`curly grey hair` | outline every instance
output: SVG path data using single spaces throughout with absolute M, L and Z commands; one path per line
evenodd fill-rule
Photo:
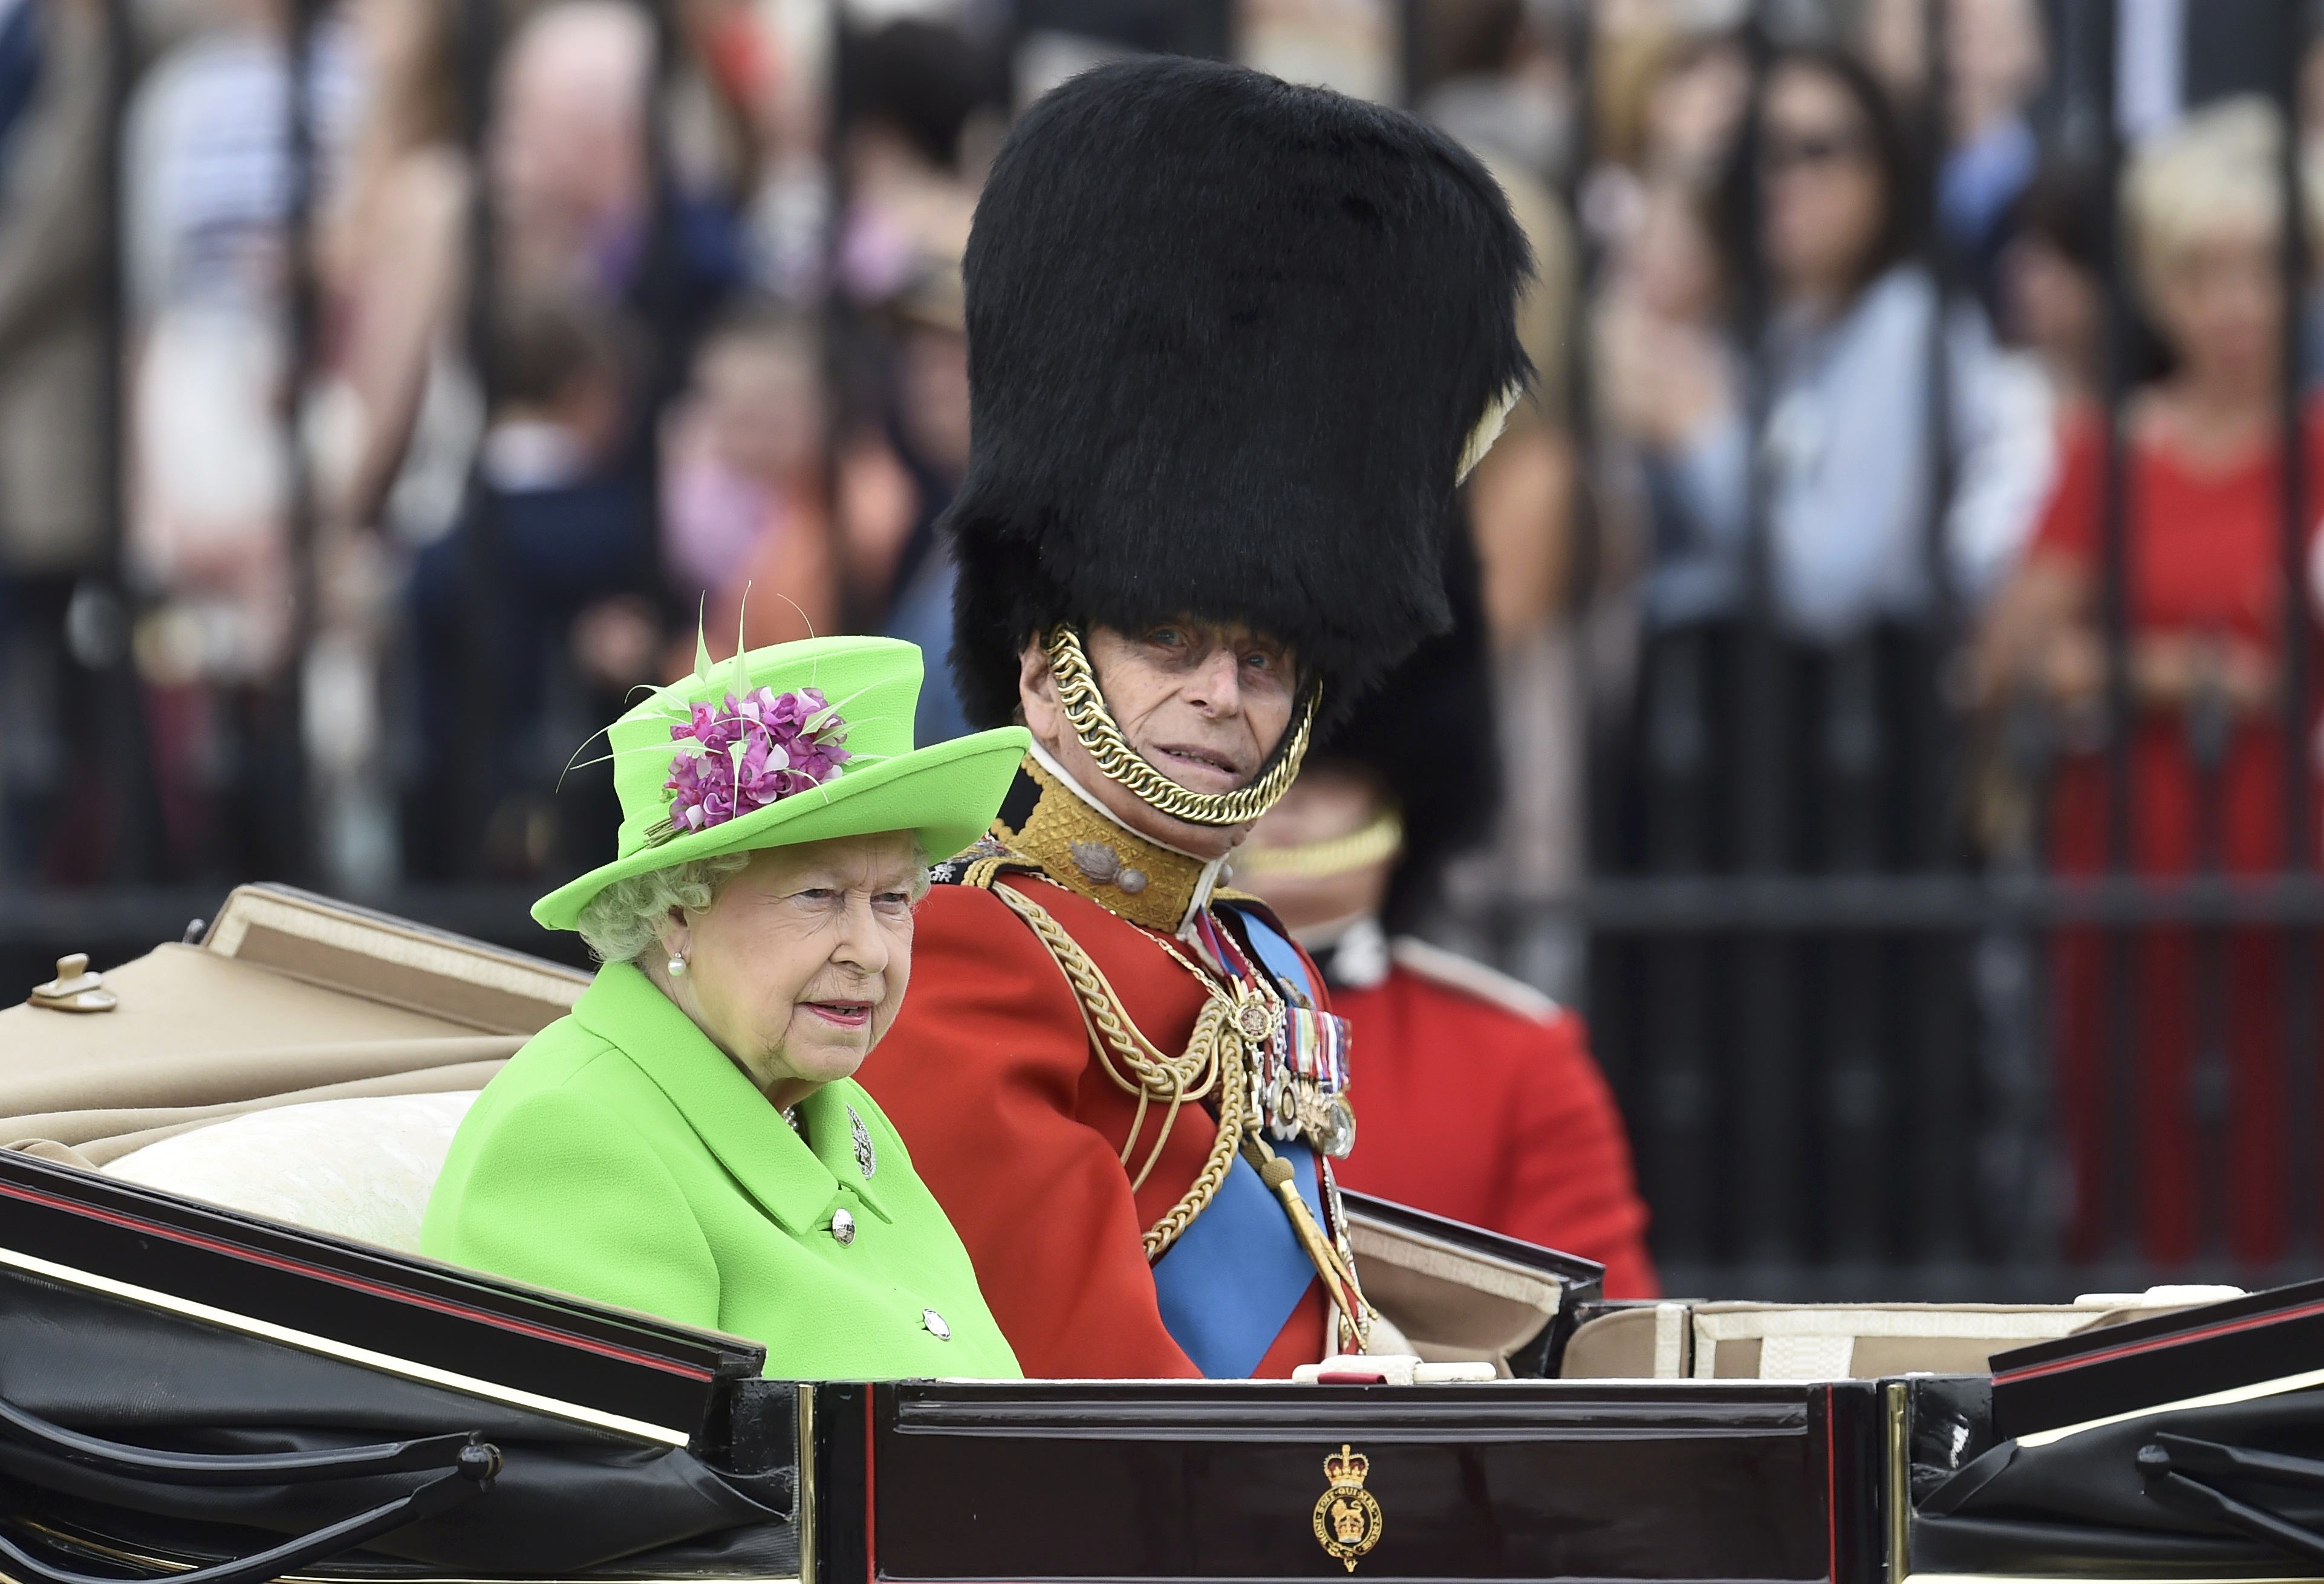
M 752 853 L 744 852 L 687 861 L 612 882 L 584 905 L 576 923 L 577 931 L 600 962 L 636 962 L 659 949 L 660 930 L 672 907 L 696 914 L 709 909 L 719 889 L 749 866 Z M 930 889 L 929 860 L 917 840 L 914 845 L 916 869 L 911 884 L 911 899 L 917 905 Z
M 743 852 L 687 861 L 612 882 L 584 905 L 577 922 L 578 932 L 593 953 L 603 962 L 636 962 L 659 947 L 660 930 L 672 907 L 697 913 L 707 910 L 720 889 L 750 865 L 752 853 Z

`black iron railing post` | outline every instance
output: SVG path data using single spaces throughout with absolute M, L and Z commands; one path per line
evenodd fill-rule
M 2301 0 L 2280 0 L 2279 76 L 2273 87 L 2282 108 L 2284 134 L 2277 154 L 2283 224 L 2280 260 L 2283 296 L 2284 354 L 2281 369 L 2280 571 L 2283 605 L 2281 622 L 2283 833 L 2282 869 L 2304 879 L 2316 866 L 2316 756 L 2311 664 L 2316 636 L 2309 546 L 2316 517 L 2311 508 L 2306 407 L 2305 307 L 2311 264 L 2301 117 L 2301 80 L 2308 41 Z M 2282 1185 L 2288 1199 L 2287 1252 L 2296 1258 L 2318 1249 L 2319 1182 L 2316 1122 L 2319 1102 L 2318 1049 L 2319 931 L 2292 926 L 2276 943 L 2276 969 L 2283 998 L 2285 1168 Z
M 285 522 L 290 600 L 284 670 L 279 685 L 281 708 L 272 733 L 279 781 L 257 794 L 268 824 L 285 833 L 274 856 L 290 876 L 309 878 L 318 848 L 318 779 L 309 750 L 307 668 L 318 632 L 318 506 L 307 440 L 308 409 L 318 355 L 318 295 L 314 244 L 319 165 L 316 108 L 318 0 L 289 0 L 285 47 L 285 204 L 283 216 L 284 364 L 282 424 Z
M 1905 640 L 1890 662 L 1900 668 L 1904 774 L 1886 781 L 1904 801 L 1902 856 L 1910 869 L 1940 873 L 1953 865 L 1965 763 L 1948 681 L 1966 632 L 1957 580 L 1952 518 L 1958 448 L 1952 328 L 1957 299 L 1955 272 L 1936 198 L 1951 142 L 1952 59 L 1957 23 L 1951 0 L 1923 0 L 1923 102 L 1922 186 L 1908 200 L 1927 206 L 1921 249 L 1932 303 L 1924 351 L 1923 465 L 1928 495 L 1923 510 L 1920 551 L 1927 594 L 1923 629 Z M 1908 967 L 1901 985 L 1914 1009 L 1902 1047 L 1910 1069 L 1902 1091 L 1911 1119 L 1909 1172 L 1914 1183 L 1971 1180 L 1969 1092 L 1971 1032 L 1962 1010 L 1966 987 L 1965 941 L 1939 935 L 1897 944 Z M 1970 1193 L 1912 1194 L 1914 1245 L 1925 1257 L 1952 1261 L 1966 1255 Z
M 1747 420 L 1750 453 L 1739 705 L 1735 757 L 1739 869 L 1748 876 L 1779 875 L 1787 864 L 1789 805 L 1802 780 L 1793 761 L 1796 739 L 1776 577 L 1767 435 L 1775 378 L 1769 343 L 1772 289 L 1765 252 L 1761 171 L 1754 157 L 1743 232 L 1740 324 L 1748 369 Z M 1803 1193 L 1802 1117 L 1794 940 L 1763 934 L 1751 936 L 1737 953 L 1740 1069 L 1734 1073 L 1738 1181 L 1733 1204 L 1743 1250 L 1749 1257 L 1771 1262 L 1790 1259 L 1797 1250 Z M 1757 0 L 1751 14 L 1755 121 L 1764 116 L 1775 0 Z M 1756 124 L 1746 128 L 1747 146 L 1755 155 L 1760 141 Z
M 1397 59 L 1397 101 L 1407 108 L 1416 105 L 1426 86 L 1430 64 L 1426 0 L 1396 0 L 1396 16 Z
M 103 0 L 105 109 L 96 191 L 90 200 L 101 206 L 97 273 L 98 363 L 93 454 L 101 546 L 93 584 L 120 614 L 122 636 L 97 681 L 102 706 L 115 727 L 104 732 L 103 797 L 106 810 L 105 879 L 115 885 L 152 881 L 159 877 L 159 813 L 143 692 L 133 646 L 135 608 L 129 580 L 128 451 L 132 420 L 128 384 L 130 294 L 126 263 L 124 132 L 130 97 L 138 68 L 138 16 L 134 0 Z
M 1715 1257 L 1717 1184 L 1729 1168 L 1717 1156 L 1718 1084 L 1712 1064 L 1711 1016 L 1718 981 L 1712 968 L 1719 947 L 1706 927 L 1642 941 L 1640 1028 L 1649 1144 L 1643 1153 L 1646 1196 L 1655 1211 L 1656 1253 L 1665 1258 L 1703 1260 Z M 1644 839 L 1651 875 L 1698 882 L 1711 863 L 1712 741 L 1728 712 L 1711 695 L 1711 678 L 1721 657 L 1712 655 L 1710 635 L 1699 628 L 1674 631 L 1649 649 L 1640 732 L 1648 812 Z
M 505 787 L 506 755 L 499 740 L 503 719 L 499 583 L 503 574 L 493 501 L 480 443 L 458 520 L 460 586 L 455 597 L 455 641 L 461 653 L 448 767 L 437 784 L 448 788 L 458 805 L 452 834 L 445 844 L 455 877 L 475 879 L 484 860 L 484 838 Z M 475 380 L 487 436 L 501 389 L 495 345 L 495 265 L 498 256 L 490 145 L 492 106 L 500 48 L 502 0 L 461 0 L 457 22 L 462 132 L 472 182 L 466 240 L 466 355 Z
M 2134 823 L 2133 751 L 2139 724 L 2132 687 L 2128 625 L 2128 535 L 2131 518 L 2126 409 L 2130 391 L 2130 357 L 2136 320 L 2127 292 L 2120 189 L 2125 163 L 2118 101 L 2120 0 L 2083 0 L 2096 10 L 2097 74 L 2107 310 L 2104 354 L 2104 457 L 2102 465 L 2099 614 L 2106 660 L 2105 711 L 2106 868 L 2117 877 L 2131 870 Z M 2118 1256 L 2134 1257 L 2140 1248 L 2141 1192 L 2137 1143 L 2147 1101 L 2134 1045 L 2136 1036 L 2131 953 L 2149 937 L 2109 931 L 2100 952 L 2098 1005 L 2102 1027 L 2097 1082 L 2105 1124 L 2100 1130 L 2103 1247 Z

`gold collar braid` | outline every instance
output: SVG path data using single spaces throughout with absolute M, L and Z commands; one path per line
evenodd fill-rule
M 1223 794 L 1199 793 L 1171 779 L 1142 758 L 1128 742 L 1109 711 L 1075 629 L 1061 623 L 1048 632 L 1046 645 L 1062 709 L 1100 771 L 1160 813 L 1195 824 L 1226 828 L 1253 823 L 1280 798 L 1296 778 L 1307 748 L 1321 693 L 1320 682 L 1305 688 L 1293 725 L 1259 778 L 1246 787 Z
M 1040 790 L 1020 826 L 1010 825 L 1010 809 L 1022 802 L 1014 793 L 991 827 L 1010 852 L 1038 864 L 1047 877 L 1138 925 L 1170 935 L 1186 926 L 1194 903 L 1206 898 L 1218 866 L 1151 842 L 1110 820 L 1092 803 L 1028 753 L 1019 773 Z

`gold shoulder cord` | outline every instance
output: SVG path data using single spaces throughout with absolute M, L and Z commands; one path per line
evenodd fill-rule
M 991 885 L 988 877 L 983 883 L 1034 930 L 1074 990 L 1093 1048 L 1111 1082 L 1137 1099 L 1137 1110 L 1120 1156 L 1128 1170 L 1152 1102 L 1162 1101 L 1167 1108 L 1156 1137 L 1130 1183 L 1134 1192 L 1150 1175 L 1183 1105 L 1218 1093 L 1221 1101 L 1217 1140 L 1188 1193 L 1142 1238 L 1148 1260 L 1158 1257 L 1213 1199 L 1231 1166 L 1246 1128 L 1248 1073 L 1235 1002 L 1204 975 L 1195 974 L 1207 994 L 1185 1052 L 1173 1058 L 1156 1046 L 1127 1018 L 1105 975 L 1068 932 L 1038 903 L 1011 888 Z
M 1298 1193 L 1291 1164 L 1269 1149 L 1257 1123 L 1246 1050 L 1245 1015 L 1255 1003 L 1265 1010 L 1265 1026 L 1271 1027 L 1282 1010 L 1261 987 L 1230 995 L 1167 941 L 1158 943 L 1205 990 L 1206 999 L 1185 1054 L 1171 1058 L 1152 1044 L 1122 1011 L 1118 994 L 1080 944 L 1038 903 L 1017 890 L 992 883 L 1010 860 L 989 857 L 970 867 L 962 882 L 991 890 L 1024 920 L 1051 955 L 1074 991 L 1093 1050 L 1111 1081 L 1138 1100 L 1138 1109 L 1120 1157 L 1127 1170 L 1152 1101 L 1165 1101 L 1168 1108 L 1143 1165 L 1132 1178 L 1133 1192 L 1150 1175 L 1183 1105 L 1219 1094 L 1218 1135 L 1201 1171 L 1185 1194 L 1142 1239 L 1148 1262 L 1159 1257 L 1213 1199 L 1239 1154 L 1250 1156 L 1263 1183 L 1282 1199 L 1297 1238 L 1360 1346 L 1369 1341 L 1370 1313 L 1345 1251 L 1334 1247 Z

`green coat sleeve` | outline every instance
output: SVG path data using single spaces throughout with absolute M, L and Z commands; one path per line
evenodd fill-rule
M 431 1204 L 424 1243 L 430 1257 L 607 1303 L 643 1311 L 685 1324 L 716 1329 L 721 1289 L 715 1257 L 678 1183 L 647 1141 L 598 1102 L 569 1089 L 556 1088 L 524 1095 L 495 1116 L 456 1180 L 440 1185 L 453 1193 L 448 1204 Z

